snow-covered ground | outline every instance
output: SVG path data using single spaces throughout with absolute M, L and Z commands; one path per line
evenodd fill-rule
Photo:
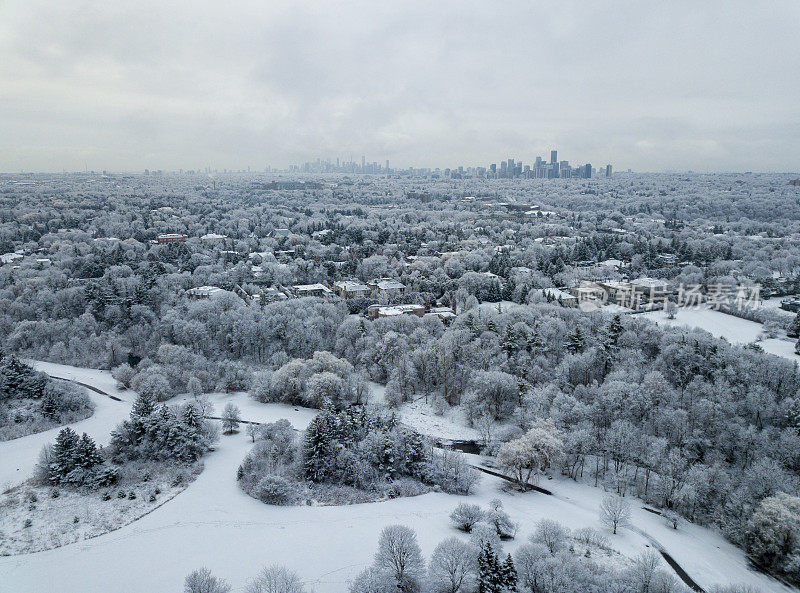
M 407 402 L 401 405 L 397 411 L 402 423 L 420 433 L 437 439 L 454 440 L 476 440 L 480 438 L 478 431 L 467 426 L 460 409 L 448 409 L 443 415 L 437 415 L 433 406 L 430 402 L 425 403 L 425 397 L 418 397 L 415 401 Z M 374 402 L 385 403 L 385 393 L 386 387 L 374 382 L 370 382 L 370 399 Z
M 432 493 L 417 497 L 341 507 L 273 507 L 254 500 L 240 490 L 235 479 L 236 469 L 252 445 L 245 433 L 222 437 L 217 449 L 204 458 L 205 470 L 184 492 L 138 521 L 105 535 L 52 550 L 28 555 L 0 558 L 0 592 L 70 591 L 75 593 L 179 591 L 186 573 L 204 565 L 239 589 L 266 564 L 281 563 L 298 572 L 317 593 L 344 592 L 348 581 L 371 562 L 382 527 L 399 522 L 415 529 L 426 556 L 443 538 L 458 534 L 447 515 L 463 497 Z M 711 530 L 685 524 L 675 533 L 656 516 L 634 506 L 634 524 L 660 542 L 701 586 L 719 583 L 747 583 L 764 591 L 789 591 L 772 579 L 748 569 L 744 554 Z M 510 553 L 529 536 L 539 518 L 555 518 L 571 528 L 591 526 L 607 533 L 599 521 L 598 506 L 602 490 L 558 478 L 543 483 L 556 494 L 503 492 L 501 479 L 486 475 L 468 500 L 486 506 L 491 499 L 500 498 L 511 517 L 522 525 L 516 540 L 505 545 Z M 284 413 L 299 429 L 306 425 L 314 411 L 250 402 L 241 394 L 212 397 L 218 406 L 232 400 L 242 409 L 244 419 L 277 419 Z M 649 546 L 647 538 L 628 529 L 616 536 L 608 535 L 613 547 L 628 556 L 634 556 Z M 0 445 L 0 461 L 7 458 L 4 443 Z
M 278 403 L 263 404 L 256 401 L 245 392 L 235 392 L 233 393 L 212 393 L 207 395 L 212 405 L 211 410 L 207 411 L 207 415 L 219 417 L 227 404 L 232 403 L 240 409 L 242 419 L 254 422 L 273 422 L 284 418 L 289 420 L 296 429 L 303 431 L 317 414 L 318 410 Z M 192 395 L 180 395 L 168 400 L 170 404 L 193 400 Z
M 449 440 L 477 440 L 481 438 L 479 432 L 475 429 L 467 426 L 460 408 L 450 408 L 441 415 L 437 415 L 431 403 L 425 403 L 424 397 L 414 401 L 403 404 L 398 411 L 403 423 L 420 433 L 435 438 Z
M 33 362 L 34 367 L 53 376 L 74 380 L 94 386 L 122 400 L 117 401 L 87 389 L 87 393 L 95 405 L 94 415 L 86 419 L 69 425 L 79 434 L 86 432 L 100 445 L 108 444 L 112 429 L 129 414 L 131 404 L 136 395 L 132 392 L 116 390 L 116 383 L 109 372 L 41 362 Z M 44 445 L 52 443 L 61 427 L 57 427 L 43 432 L 0 443 L 0 492 L 29 478 L 38 459 L 39 453 Z
M 670 320 L 664 311 L 655 311 L 638 315 L 663 325 L 698 328 L 706 331 L 719 338 L 724 338 L 732 344 L 745 344 L 757 341 L 766 352 L 792 360 L 800 362 L 800 357 L 794 351 L 794 341 L 784 338 L 772 338 L 759 340 L 763 329 L 762 324 L 703 307 L 698 309 L 682 308 L 678 309 L 675 319 Z

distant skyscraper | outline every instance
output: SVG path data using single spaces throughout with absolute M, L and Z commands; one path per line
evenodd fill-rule
M 557 150 L 552 150 L 551 153 L 551 164 L 555 164 L 558 162 L 557 157 Z
M 591 178 L 592 174 L 592 165 L 587 163 L 584 167 L 584 177 L 587 178 Z
M 612 165 L 610 164 L 609 163 L 606 167 L 606 171 L 605 173 L 606 177 L 612 177 Z
M 385 167 L 387 174 L 389 171 L 389 160 L 387 159 L 385 163 Z

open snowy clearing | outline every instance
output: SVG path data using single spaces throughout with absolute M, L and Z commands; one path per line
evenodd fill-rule
M 434 406 L 423 397 L 418 397 L 413 401 L 403 403 L 396 411 L 402 423 L 420 433 L 436 439 L 453 440 L 476 440 L 481 437 L 476 429 L 466 426 L 461 409 L 449 408 L 441 415 L 436 413 Z M 385 403 L 385 396 L 386 386 L 373 382 L 369 382 L 370 394 L 371 401 Z
M 486 506 L 491 499 L 500 498 L 511 518 L 521 524 L 517 539 L 506 544 L 505 550 L 511 552 L 527 538 L 540 518 L 557 519 L 570 528 L 590 526 L 608 534 L 612 547 L 631 558 L 649 547 L 647 538 L 628 529 L 613 537 L 600 525 L 598 507 L 603 490 L 557 477 L 542 484 L 556 494 L 505 492 L 503 480 L 485 475 L 472 496 L 463 497 L 432 493 L 417 497 L 342 507 L 273 507 L 254 500 L 241 491 L 235 479 L 236 469 L 252 445 L 243 431 L 236 435 L 222 436 L 217 450 L 204 457 L 205 470 L 185 491 L 141 519 L 105 535 L 40 553 L 0 558 L 1 590 L 17 593 L 63 590 L 78 593 L 180 591 L 185 574 L 202 565 L 239 588 L 263 566 L 277 562 L 297 571 L 319 593 L 342 592 L 353 577 L 371 561 L 382 527 L 399 522 L 416 530 L 424 553 L 428 556 L 440 540 L 460 533 L 451 526 L 448 515 L 461 500 Z M 716 583 L 747 583 L 763 591 L 790 591 L 775 580 L 749 569 L 744 553 L 710 530 L 688 524 L 674 532 L 658 517 L 633 504 L 633 524 L 657 540 L 704 588 Z M 243 414 L 243 418 L 264 421 L 287 417 L 298 428 L 303 428 L 313 416 L 313 410 L 253 402 L 245 394 L 215 395 L 211 398 L 218 409 L 230 400 L 254 415 Z M 6 465 L 6 446 L 17 441 L 0 444 L 0 466 Z M 105 398 L 121 410 L 120 419 L 128 413 L 128 405 Z M 75 372 L 85 378 L 96 371 Z M 35 460 L 39 447 L 28 454 Z M 123 392 L 128 399 L 134 394 Z
M 768 353 L 799 362 L 800 358 L 794 351 L 794 341 L 783 338 L 773 338 L 758 340 L 764 328 L 760 323 L 740 318 L 718 311 L 706 308 L 695 309 L 679 308 L 675 319 L 669 319 L 664 311 L 657 311 L 644 313 L 639 316 L 652 320 L 658 324 L 677 327 L 686 327 L 702 329 L 719 338 L 723 338 L 733 344 L 744 344 L 756 342 Z

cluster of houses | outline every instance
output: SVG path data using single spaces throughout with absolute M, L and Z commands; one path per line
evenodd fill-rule
M 234 292 L 247 301 L 255 304 L 285 300 L 291 298 L 316 297 L 327 298 L 358 299 L 395 300 L 406 292 L 406 286 L 397 280 L 389 278 L 378 278 L 365 283 L 354 280 L 343 280 L 334 283 L 332 289 L 321 283 L 295 285 L 288 287 L 264 287 L 259 294 L 250 294 L 237 286 Z M 408 303 L 404 304 L 387 305 L 375 304 L 368 306 L 365 312 L 366 317 L 374 319 L 408 315 L 419 317 L 436 316 L 447 325 L 455 318 L 456 312 L 451 308 Z M 209 299 L 229 292 L 217 286 L 201 286 L 186 290 L 185 294 L 190 299 Z
M 587 303 L 597 306 L 614 305 L 630 312 L 636 312 L 663 308 L 664 304 L 667 300 L 673 300 L 678 296 L 678 292 L 665 280 L 643 277 L 632 280 L 613 280 L 583 281 L 577 286 L 569 288 L 551 288 L 541 289 L 540 293 L 544 299 L 550 302 L 555 302 L 565 307 L 577 307 L 583 303 Z

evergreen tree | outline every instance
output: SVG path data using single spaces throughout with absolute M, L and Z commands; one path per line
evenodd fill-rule
M 606 336 L 605 346 L 610 350 L 617 348 L 619 338 L 624 331 L 624 328 L 621 322 L 620 314 L 614 315 L 614 316 L 605 332 Z
M 800 335 L 800 313 L 798 313 L 787 329 L 787 336 L 791 337 L 796 338 Z
M 534 325 L 533 329 L 529 334 L 527 338 L 527 348 L 531 355 L 535 356 L 542 352 L 544 348 L 544 342 L 539 332 L 538 325 Z
M 40 410 L 44 417 L 54 420 L 57 419 L 59 408 L 59 401 L 57 396 L 52 389 L 46 389 L 44 394 L 40 401 Z
M 501 347 L 507 356 L 511 357 L 517 349 L 517 346 L 514 337 L 514 332 L 513 332 L 510 324 L 506 326 L 506 328 Z
M 408 435 L 408 451 L 405 463 L 408 472 L 413 476 L 420 476 L 425 464 L 426 457 L 424 440 L 420 434 L 412 430 Z
M 0 362 L 0 399 L 10 397 L 39 399 L 43 394 L 48 378 L 42 373 L 38 373 L 31 367 L 23 363 L 15 356 L 4 356 Z
M 327 467 L 333 445 L 333 430 L 334 420 L 333 415 L 329 410 L 324 410 L 311 421 L 306 431 L 304 439 L 304 451 L 305 455 L 304 472 L 307 479 L 316 482 L 323 481 L 327 472 Z
M 76 454 L 79 442 L 79 437 L 71 428 L 66 427 L 58 433 L 52 452 L 52 456 L 50 466 L 50 479 L 52 483 L 57 484 L 62 483 L 67 477 L 77 466 L 77 458 Z
M 574 354 L 578 353 L 583 349 L 584 345 L 584 340 L 582 332 L 580 326 L 576 326 L 574 331 L 570 335 L 567 340 L 566 344 L 566 348 L 569 353 Z
M 788 407 L 786 415 L 787 426 L 795 429 L 800 435 L 800 399 L 795 399 L 790 401 Z
M 510 553 L 500 567 L 499 572 L 501 582 L 504 590 L 510 593 L 513 593 L 517 591 L 517 579 L 518 581 L 517 573 L 511 556 Z
M 84 432 L 80 439 L 75 446 L 75 460 L 76 466 L 86 469 L 90 469 L 102 463 L 102 457 L 93 439 Z
M 139 394 L 132 407 L 131 413 L 131 417 L 137 416 L 135 417 L 143 418 L 150 415 L 155 411 L 157 403 L 154 396 L 150 395 Z
M 501 593 L 503 588 L 500 563 L 497 555 L 489 542 L 485 542 L 478 557 L 478 593 Z

